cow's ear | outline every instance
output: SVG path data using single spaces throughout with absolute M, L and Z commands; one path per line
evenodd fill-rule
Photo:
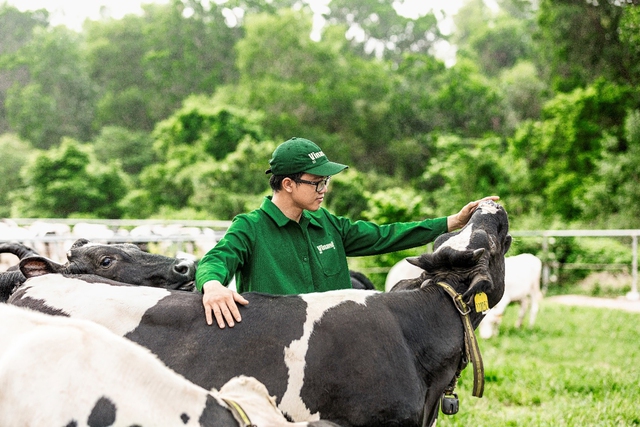
M 87 245 L 89 242 L 90 241 L 84 238 L 79 238 L 81 239 L 77 239 L 73 244 L 70 249 L 74 249 Z
M 54 274 L 60 272 L 63 267 L 64 266 L 49 259 L 39 256 L 33 256 L 22 259 L 19 264 L 22 274 L 27 278 L 40 276 L 46 274 Z
M 416 267 L 421 267 L 420 262 L 420 258 L 418 257 L 410 257 L 406 258 L 406 261 L 413 265 L 418 266 Z
M 474 262 L 476 262 L 481 258 L 485 251 L 485 249 L 483 248 L 478 248 L 480 249 L 475 249 L 473 252 L 472 258 Z

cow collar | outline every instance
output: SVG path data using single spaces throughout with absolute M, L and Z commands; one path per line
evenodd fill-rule
M 228 405 L 236 419 L 241 422 L 243 427 L 258 427 L 253 425 L 250 420 L 248 416 L 241 406 L 236 402 L 230 399 L 221 398 Z
M 444 282 L 436 282 L 436 284 L 442 288 L 451 296 L 455 306 L 461 315 L 464 328 L 464 332 L 465 354 L 466 358 L 472 362 L 474 369 L 474 379 L 473 396 L 482 397 L 484 388 L 484 371 L 482 359 L 480 351 L 471 321 L 469 317 L 470 309 L 462 299 L 462 295 L 457 292 L 448 284 Z

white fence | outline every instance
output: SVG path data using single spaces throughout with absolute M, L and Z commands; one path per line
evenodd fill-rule
M 550 239 L 557 237 L 631 237 L 631 242 L 632 262 L 630 267 L 632 278 L 631 290 L 627 295 L 627 299 L 636 300 L 640 299 L 640 295 L 638 291 L 638 236 L 640 236 L 640 230 L 636 229 L 629 229 L 625 230 L 545 230 L 523 231 L 511 231 L 512 237 L 538 237 L 542 238 L 543 264 L 543 285 L 545 289 L 549 282 L 551 263 L 547 261 L 548 259 Z M 606 269 L 606 265 L 602 265 L 598 268 Z
M 114 220 L 92 219 L 47 219 L 13 218 L 0 221 L 0 239 L 0 243 L 11 241 L 40 244 L 62 244 L 69 246 L 78 238 L 83 237 L 93 241 L 117 243 L 125 242 L 140 243 L 157 243 L 166 247 L 171 246 L 173 250 L 191 252 L 201 256 L 217 242 L 225 233 L 231 221 L 183 220 Z M 549 262 L 550 239 L 557 237 L 631 237 L 632 263 L 630 267 L 632 278 L 631 291 L 626 295 L 630 299 L 639 299 L 638 286 L 638 238 L 640 230 L 630 229 L 628 230 L 549 230 L 511 231 L 512 237 L 538 237 L 542 239 L 543 265 L 543 286 L 547 287 L 550 280 L 550 273 L 553 263 Z M 39 224 L 55 224 L 67 226 L 70 233 L 66 235 L 32 233 L 28 235 L 12 234 L 6 231 L 15 228 L 27 230 Z M 589 266 L 565 266 L 571 268 L 594 268 L 603 269 L 622 267 L 609 265 Z M 73 231 L 83 224 L 82 234 Z M 97 226 L 92 233 L 91 224 Z M 111 231 L 104 234 L 105 229 Z

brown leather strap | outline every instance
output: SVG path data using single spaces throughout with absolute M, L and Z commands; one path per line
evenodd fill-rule
M 462 299 L 462 295 L 458 293 L 449 285 L 443 282 L 437 282 L 437 285 L 441 287 L 452 297 L 454 304 L 461 315 L 464 329 L 464 334 L 465 352 L 468 358 L 472 362 L 474 369 L 474 379 L 473 396 L 482 397 L 484 388 L 484 369 L 480 351 L 472 324 L 469 317 L 470 309 Z

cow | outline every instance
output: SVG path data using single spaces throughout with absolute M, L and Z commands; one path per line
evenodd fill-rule
M 541 285 L 542 261 L 533 254 L 520 254 L 505 258 L 505 292 L 500 302 L 486 313 L 485 317 L 478 328 L 478 335 L 484 339 L 488 339 L 497 334 L 506 307 L 512 303 L 518 303 L 521 307 L 515 324 L 515 328 L 521 328 L 527 311 L 529 311 L 529 326 L 533 327 L 539 308 L 539 302 L 542 298 Z M 412 279 L 419 278 L 423 271 L 420 267 L 410 263 L 407 259 L 403 259 L 394 265 L 388 272 L 385 283 L 385 291 L 391 291 L 396 284 L 403 283 L 407 280 L 411 283 Z
M 400 280 L 415 278 L 420 276 L 423 271 L 420 267 L 415 265 L 410 262 L 405 258 L 393 265 L 387 274 L 385 281 L 385 291 L 389 292 Z
M 38 258 L 40 262 L 28 264 L 38 269 L 43 265 L 47 264 L 47 272 L 70 274 L 93 274 L 119 282 L 142 286 L 162 287 L 183 290 L 194 290 L 194 284 L 196 265 L 192 260 L 180 258 L 172 258 L 157 254 L 153 254 L 143 251 L 136 245 L 127 243 L 117 244 L 106 244 L 90 242 L 86 239 L 77 239 L 67 253 L 68 263 L 60 264 L 47 258 L 41 257 L 34 253 L 29 255 L 30 259 Z M 5 302 L 15 287 L 26 280 L 26 276 L 19 272 L 0 274 L 0 302 Z M 39 273 L 34 271 L 31 275 Z
M 170 369 L 147 349 L 113 333 L 106 328 L 91 321 L 49 315 L 2 303 L 0 310 L 0 426 L 111 426 L 156 426 L 163 425 L 188 426 L 243 427 L 248 424 L 279 427 L 313 425 L 317 427 L 335 425 L 329 422 L 307 423 L 292 423 L 277 409 L 274 398 L 268 394 L 265 386 L 252 377 L 240 376 L 232 378 L 218 391 L 209 391 L 192 383 Z
M 18 268 L 18 264 L 7 267 L 6 271 L 0 272 L 0 302 L 6 302 L 12 291 L 24 281 L 25 277 Z M 34 249 L 19 242 L 12 241 L 0 244 L 0 254 L 9 253 L 16 256 L 20 260 L 29 256 L 38 256 L 38 253 Z
M 505 258 L 505 292 L 499 303 L 488 312 L 478 328 L 479 335 L 485 339 L 490 338 L 498 333 L 503 314 L 510 303 L 518 303 L 520 307 L 518 316 L 515 324 L 515 328 L 521 328 L 526 314 L 529 309 L 529 327 L 533 327 L 539 308 L 539 302 L 542 298 L 541 285 L 542 261 L 533 254 L 524 253 Z
M 10 298 L 9 303 L 28 307 L 49 313 L 91 319 L 148 348 L 172 369 L 204 388 L 220 387 L 235 375 L 255 376 L 276 398 L 278 407 L 297 421 L 329 420 L 342 426 L 408 426 L 433 425 L 437 417 L 440 399 L 455 379 L 464 363 L 465 339 L 462 317 L 450 295 L 439 285 L 445 282 L 468 303 L 478 294 L 485 292 L 489 308 L 498 303 L 504 291 L 504 255 L 511 245 L 506 210 L 495 202 L 487 201 L 480 204 L 465 227 L 456 232 L 443 234 L 434 243 L 435 251 L 411 260 L 426 271 L 421 282 L 389 293 L 353 289 L 287 296 L 245 293 L 248 305 L 239 307 L 243 320 L 231 328 L 220 329 L 206 324 L 201 296 L 189 292 L 86 282 L 97 278 L 70 278 L 57 274 L 46 274 L 29 278 Z M 480 322 L 484 313 L 473 308 L 468 315 L 474 329 Z M 24 272 L 28 274 L 31 258 L 20 261 Z

